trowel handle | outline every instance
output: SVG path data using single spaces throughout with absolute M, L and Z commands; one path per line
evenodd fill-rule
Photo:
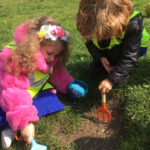
M 33 137 L 31 141 L 31 146 L 35 146 L 37 144 L 34 139 Z
M 106 103 L 106 94 L 102 94 L 102 103 Z

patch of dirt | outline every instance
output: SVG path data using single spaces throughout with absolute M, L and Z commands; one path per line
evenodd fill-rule
M 123 116 L 122 104 L 119 99 L 112 99 L 108 101 L 107 106 L 108 110 L 112 111 L 111 112 L 112 118 L 111 116 L 112 121 L 111 124 L 103 123 L 102 121 L 98 121 L 97 118 L 97 113 L 95 109 L 93 112 L 93 110 L 87 113 L 84 113 L 82 117 L 83 117 L 83 123 L 81 127 L 78 130 L 71 134 L 64 135 L 60 135 L 61 139 L 61 142 L 66 143 L 75 143 L 77 146 L 76 150 L 117 150 L 119 147 L 121 140 L 123 136 L 123 129 L 122 114 Z

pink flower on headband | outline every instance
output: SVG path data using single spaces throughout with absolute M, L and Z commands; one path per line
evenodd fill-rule
M 64 35 L 63 29 L 59 27 L 56 27 L 56 32 L 59 38 L 62 38 Z

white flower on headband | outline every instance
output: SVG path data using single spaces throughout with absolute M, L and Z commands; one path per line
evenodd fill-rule
M 69 34 L 69 32 L 64 30 L 62 30 L 64 29 L 60 26 L 53 25 L 55 26 L 49 25 L 43 25 L 42 27 L 41 25 L 40 32 L 38 34 L 39 38 L 44 39 L 42 38 L 49 39 L 50 39 L 54 41 L 58 39 L 59 38 L 65 41 L 69 40 L 68 39 L 67 37 Z

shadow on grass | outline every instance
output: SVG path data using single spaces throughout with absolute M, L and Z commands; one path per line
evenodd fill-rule
M 67 96 L 68 95 L 62 95 L 60 96 L 64 105 L 71 105 L 73 113 L 83 113 L 87 112 L 92 108 L 94 107 L 97 108 L 101 106 L 101 95 L 99 89 L 98 91 L 98 86 L 100 82 L 104 79 L 105 79 L 106 75 L 102 74 L 96 77 L 91 77 L 88 71 L 89 66 L 91 62 L 90 61 L 86 62 L 74 61 L 76 62 L 69 63 L 69 65 L 67 67 L 71 75 L 76 79 L 82 80 L 88 84 L 88 93 L 86 97 L 78 100 L 78 102 L 74 104 L 71 101 Z M 108 95 L 108 100 L 113 98 L 111 93 L 113 93 L 113 89 Z M 80 56 L 79 57 L 80 59 Z
M 87 137 L 83 137 L 78 139 L 77 138 L 74 142 L 76 146 L 75 149 L 76 150 L 117 150 L 118 148 L 118 143 L 116 137 L 106 138 Z
M 68 68 L 72 76 L 76 79 L 82 80 L 88 84 L 88 88 L 89 88 L 87 96 L 79 101 L 78 103 L 72 106 L 72 109 L 76 112 L 81 112 L 81 113 L 89 111 L 93 106 L 97 106 L 96 107 L 101 105 L 101 95 L 98 89 L 98 86 L 101 81 L 106 77 L 102 73 L 99 77 L 91 78 L 88 71 L 88 68 L 90 64 L 90 62 L 77 62 L 75 63 L 70 63 L 68 66 Z M 150 62 L 149 58 L 141 60 L 137 63 L 137 64 L 135 69 L 132 71 L 129 79 L 127 85 L 131 87 L 140 85 L 141 86 L 144 84 L 149 84 L 150 82 Z M 119 87 L 115 87 L 111 92 L 107 94 L 108 96 L 108 100 L 112 98 L 117 92 L 115 91 L 119 91 L 120 88 Z M 66 101 L 64 101 L 64 104 L 69 105 L 67 95 L 66 97 L 62 99 L 66 99 Z M 124 85 L 121 89 L 123 90 L 124 89 Z M 72 105 L 71 102 L 70 105 Z
M 104 76 L 102 75 L 95 77 L 91 77 L 88 70 L 89 66 L 91 62 L 75 62 L 77 63 L 69 64 L 68 67 L 69 71 L 74 78 L 80 80 L 84 81 L 87 85 L 88 83 L 88 93 L 86 97 L 79 100 L 80 106 L 81 106 L 83 102 L 84 107 L 85 107 L 87 108 L 82 111 L 87 111 L 94 105 L 99 104 L 98 99 L 101 98 L 100 93 L 98 89 L 98 86 L 100 82 L 104 79 Z

